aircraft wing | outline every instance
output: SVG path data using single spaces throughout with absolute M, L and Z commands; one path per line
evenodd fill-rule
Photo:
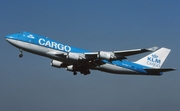
M 154 51 L 159 47 L 154 46 L 156 47 L 147 48 L 143 49 L 138 49 L 128 50 L 118 51 L 114 51 L 115 54 L 126 56 L 129 56 L 142 53 L 147 52 Z
M 47 52 L 47 54 L 55 56 L 64 57 L 76 60 L 80 59 L 81 60 L 88 60 L 86 61 L 98 59 L 107 60 L 113 60 L 122 59 L 126 59 L 126 56 L 128 56 L 142 53 L 156 50 L 157 48 L 158 47 L 153 47 L 151 48 L 144 49 L 140 49 L 126 50 L 120 51 L 104 52 L 106 51 L 92 52 L 80 53 L 68 52 L 52 51 Z
M 87 58 L 101 58 L 102 56 L 102 59 L 108 59 L 106 60 L 115 59 L 126 59 L 126 56 L 129 56 L 142 53 L 146 52 L 155 51 L 158 47 L 155 46 L 155 47 L 148 48 L 144 49 L 140 49 L 126 50 L 119 51 L 105 52 L 106 51 L 92 52 L 84 53 Z

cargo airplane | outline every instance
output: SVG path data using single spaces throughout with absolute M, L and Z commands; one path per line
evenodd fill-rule
M 158 47 L 154 47 L 143 49 L 124 50 L 120 51 L 100 51 L 94 52 L 74 47 L 58 42 L 47 37 L 23 31 L 18 33 L 5 36 L 6 41 L 7 41 L 11 44 L 16 47 L 20 50 L 20 53 L 19 58 L 23 57 L 23 51 L 25 51 L 52 59 L 51 63 L 51 66 L 59 68 L 65 68 L 69 71 L 73 72 L 74 76 L 75 75 L 79 72 L 85 75 L 90 74 L 90 70 L 99 70 L 105 72 L 116 74 L 124 74 L 145 75 L 162 75 L 164 71 L 165 72 L 175 70 L 172 68 L 161 68 L 162 65 L 171 50 L 166 48 L 160 48 L 159 50 L 155 51 Z M 149 52 L 152 51 L 152 53 L 134 62 L 127 61 L 127 56 L 129 56 L 146 52 Z

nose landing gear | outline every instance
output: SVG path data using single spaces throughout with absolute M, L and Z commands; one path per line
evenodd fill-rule
M 19 57 L 22 58 L 23 56 L 22 52 L 23 53 L 24 52 L 20 49 L 19 48 L 20 52 Z
M 19 57 L 22 58 L 23 56 L 23 54 L 20 54 Z

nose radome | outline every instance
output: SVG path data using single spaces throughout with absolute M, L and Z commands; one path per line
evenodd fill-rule
M 8 39 L 17 39 L 18 35 L 19 34 L 13 34 L 5 36 L 6 41 Z
M 8 35 L 6 37 L 5 35 L 5 40 L 10 43 L 11 43 L 11 40 L 12 36 Z
M 6 37 L 5 35 L 5 40 L 9 42 L 10 39 L 12 39 L 12 36 L 11 35 L 7 35 Z
M 5 35 L 5 39 L 12 38 L 11 35 L 7 35 L 6 37 Z
M 5 36 L 5 40 L 10 43 L 13 41 L 11 40 L 17 40 L 17 34 L 13 34 Z

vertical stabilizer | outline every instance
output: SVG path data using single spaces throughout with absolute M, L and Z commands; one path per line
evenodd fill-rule
M 166 48 L 162 48 L 152 53 L 137 61 L 135 63 L 149 67 L 154 68 L 160 68 L 168 55 L 169 54 L 171 50 Z

